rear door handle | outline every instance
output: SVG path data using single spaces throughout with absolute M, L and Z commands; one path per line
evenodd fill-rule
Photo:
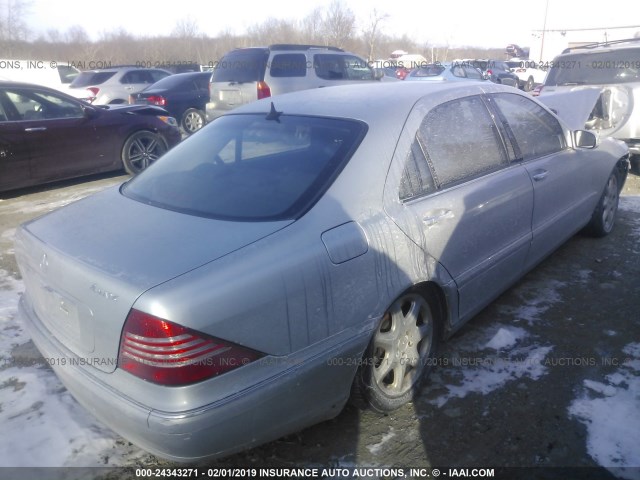
M 545 179 L 548 174 L 548 171 L 544 170 L 540 170 L 532 176 L 535 181 L 540 181 Z
M 423 217 L 423 222 L 427 227 L 432 226 L 438 223 L 442 220 L 450 219 L 454 218 L 454 213 L 450 210 L 439 210 L 435 211 L 429 212 Z
M 32 127 L 30 128 L 25 128 L 24 132 L 36 132 L 45 131 L 48 129 L 45 127 Z

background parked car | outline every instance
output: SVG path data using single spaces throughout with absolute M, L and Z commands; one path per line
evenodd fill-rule
M 129 95 L 137 93 L 172 73 L 168 71 L 160 69 L 129 67 L 114 67 L 106 69 L 83 71 L 70 84 L 68 93 L 76 97 L 96 105 L 119 104 L 128 104 Z
M 432 85 L 397 82 L 307 90 L 249 104 L 216 120 L 172 150 L 155 165 L 120 188 L 112 188 L 23 225 L 16 233 L 16 256 L 26 288 L 19 307 L 19 317 L 68 390 L 106 424 L 135 443 L 159 456 L 184 461 L 220 456 L 263 443 L 337 415 L 350 397 L 381 412 L 391 411 L 414 399 L 435 359 L 438 342 L 449 336 L 576 232 L 585 227 L 603 237 L 614 229 L 619 193 L 628 173 L 627 150 L 623 143 L 607 137 L 597 144 L 594 133 L 569 130 L 556 116 L 530 96 L 506 86 L 466 82 Z
M 80 70 L 71 65 L 66 62 L 47 61 L 29 59 L 31 60 L 0 59 L 0 80 L 4 80 L 18 82 L 27 82 L 44 86 L 65 92 L 67 92 L 69 86 L 76 77 L 80 74 Z
M 537 86 L 543 83 L 547 73 L 546 70 L 539 68 L 535 61 L 526 59 L 521 60 L 521 59 L 514 58 L 505 62 L 509 67 L 513 73 L 517 75 L 519 80 L 519 87 L 527 92 L 532 91 Z
M 124 168 L 130 173 L 137 173 L 143 169 L 180 141 L 180 133 L 175 120 L 164 111 L 156 107 L 128 106 L 110 108 L 91 106 L 72 97 L 45 87 L 13 82 L 0 82 L 0 191 L 4 191 L 74 177 Z
M 476 68 L 468 64 L 458 63 L 436 63 L 427 65 L 423 67 L 414 69 L 405 77 L 405 81 L 464 81 L 469 80 L 484 81 L 485 79 L 480 71 Z
M 335 47 L 289 44 L 278 44 L 267 47 L 244 48 L 233 50 L 225 55 L 217 65 L 211 78 L 210 93 L 210 100 L 206 108 L 207 119 L 211 120 L 239 106 L 259 99 L 293 91 L 355 83 L 364 83 L 379 80 L 383 74 L 375 72 L 364 59 Z
M 209 90 L 210 72 L 198 72 L 194 73 L 182 73 L 169 76 L 164 78 L 140 92 L 130 96 L 130 103 L 160 106 L 169 112 L 169 114 L 178 119 L 182 128 L 187 134 L 191 134 L 203 127 L 206 122 L 205 111 L 209 96 Z
M 519 77 L 512 72 L 506 62 L 498 60 L 470 60 L 469 62 L 475 67 L 482 71 L 487 79 L 495 83 L 511 86 L 519 88 Z
M 539 91 L 541 99 L 547 95 L 561 92 L 585 89 L 599 89 L 601 93 L 595 108 L 584 117 L 585 127 L 603 136 L 611 136 L 622 140 L 627 144 L 632 155 L 631 160 L 634 173 L 640 174 L 640 92 L 640 37 L 604 43 L 591 44 L 568 49 L 555 58 L 543 85 Z

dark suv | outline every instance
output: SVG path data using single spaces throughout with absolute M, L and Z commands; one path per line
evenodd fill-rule
M 379 80 L 382 75 L 374 71 L 364 59 L 335 47 L 310 45 L 278 44 L 267 47 L 260 47 L 236 49 L 226 54 L 215 67 L 210 86 L 210 100 L 206 108 L 207 119 L 211 120 L 239 106 L 259 99 L 293 91 L 360 82 L 369 82 Z
M 634 38 L 601 43 L 596 43 L 568 49 L 554 59 L 543 86 L 540 91 L 540 99 L 548 103 L 544 97 L 560 92 L 591 89 L 601 90 L 593 111 L 587 112 L 584 128 L 596 131 L 600 135 L 610 136 L 622 140 L 628 145 L 631 156 L 632 170 L 640 175 L 640 108 L 634 108 L 640 101 L 640 38 Z

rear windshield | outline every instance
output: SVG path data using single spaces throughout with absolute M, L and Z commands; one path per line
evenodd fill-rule
M 584 54 L 565 55 L 555 58 L 544 85 L 551 86 L 574 85 L 595 85 L 640 82 L 640 49 L 620 49 L 619 51 L 599 52 Z
M 96 85 L 100 85 L 115 75 L 117 73 L 114 71 L 96 72 L 86 71 L 88 72 L 82 72 L 72 81 L 71 86 L 74 87 L 84 87 Z
M 224 56 L 215 67 L 211 82 L 232 82 L 243 83 L 263 81 L 269 53 L 267 49 L 246 49 L 231 52 Z
M 203 81 L 208 83 L 208 79 L 211 77 L 211 73 L 201 73 L 199 72 L 195 74 L 190 73 L 170 75 L 160 80 L 153 84 L 153 88 L 170 89 L 190 85 L 195 81 L 199 79 L 203 79 Z
M 418 77 L 433 77 L 441 75 L 445 71 L 445 67 L 441 65 L 437 65 L 429 65 L 423 68 L 419 68 L 414 72 L 413 76 Z
M 240 221 L 259 221 L 296 219 L 307 211 L 327 189 L 356 149 L 366 132 L 366 125 L 356 120 L 281 115 L 277 118 L 267 119 L 265 114 L 238 115 L 221 116 L 196 135 L 186 140 L 167 153 L 162 158 L 123 187 L 123 194 L 133 199 L 162 208 L 204 217 Z

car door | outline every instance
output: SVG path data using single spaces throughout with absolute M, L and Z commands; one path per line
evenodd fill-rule
M 388 211 L 407 235 L 445 268 L 457 285 L 460 321 L 467 319 L 499 294 L 521 275 L 531 239 L 531 219 L 533 204 L 533 192 L 528 173 L 519 165 L 509 163 L 503 140 L 498 127 L 480 94 L 443 103 L 429 110 L 422 120 L 408 153 L 398 161 L 405 163 L 397 190 L 399 205 L 389 204 Z
M 534 205 L 532 221 L 532 243 L 527 263 L 528 268 L 533 266 L 586 224 L 592 214 L 592 210 L 600 193 L 601 185 L 597 185 L 586 167 L 588 160 L 584 157 L 585 152 L 570 148 L 567 141 L 567 133 L 553 115 L 533 100 L 517 93 L 498 93 L 491 96 L 492 100 L 507 123 L 515 139 L 514 149 L 515 153 L 530 176 L 534 191 Z
M 106 132 L 100 132 L 95 128 L 93 120 L 87 116 L 80 102 L 49 90 L 27 87 L 6 87 L 4 92 L 18 114 L 14 126 L 23 133 L 29 149 L 29 173 L 32 183 L 72 177 L 77 175 L 99 171 L 111 163 L 109 141 L 112 137 Z
M 17 113 L 3 90 L 0 90 L 0 191 L 8 190 L 21 187 L 29 184 L 29 152 L 25 137 L 25 133 L 21 125 L 16 122 Z

